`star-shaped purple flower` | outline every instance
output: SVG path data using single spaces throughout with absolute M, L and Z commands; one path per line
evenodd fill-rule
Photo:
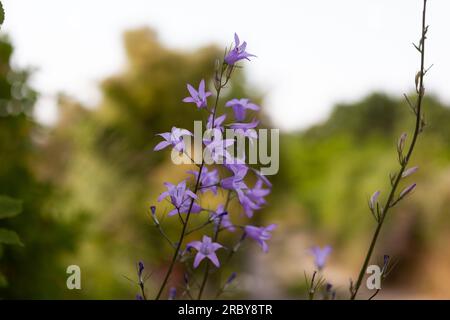
M 235 139 L 223 139 L 216 139 L 210 140 L 204 139 L 204 143 L 206 144 L 205 153 L 204 155 L 210 158 L 213 162 L 219 164 L 224 162 L 222 161 L 229 162 L 233 162 L 235 159 L 231 155 L 227 149 L 235 143 Z M 209 160 L 206 162 L 209 163 Z M 213 129 L 216 130 L 218 129 Z
M 185 148 L 186 148 L 183 136 L 193 136 L 193 134 L 189 131 L 185 129 L 181 129 L 173 126 L 171 132 L 169 132 L 158 134 L 160 136 L 165 140 L 159 143 L 155 146 L 154 151 L 158 151 L 163 149 L 171 145 L 175 148 L 174 149 L 180 152 L 184 152 Z
M 226 118 L 226 115 L 223 115 L 215 118 L 214 121 L 214 125 L 213 122 L 213 114 L 210 114 L 208 118 L 207 125 L 207 129 L 212 129 L 214 128 L 220 130 L 222 133 L 224 129 L 223 125 L 222 125 Z
M 275 229 L 277 225 L 276 224 L 272 224 L 266 227 L 258 227 L 250 225 L 245 226 L 245 232 L 247 236 L 257 241 L 260 246 L 262 247 L 263 251 L 263 252 L 267 253 L 268 251 L 268 246 L 266 242 L 267 241 L 271 238 L 271 233 L 269 233 Z
M 162 201 L 165 197 L 170 197 L 170 201 L 175 208 L 168 213 L 168 216 L 172 216 L 178 214 L 186 213 L 189 211 L 190 203 L 194 200 L 194 202 L 192 206 L 191 213 L 198 213 L 201 211 L 201 207 L 195 202 L 195 200 L 199 198 L 190 190 L 186 186 L 186 181 L 184 180 L 177 185 L 166 182 L 164 184 L 168 190 L 164 192 L 158 197 L 158 202 Z
M 257 111 L 261 108 L 255 104 L 250 102 L 249 99 L 232 99 L 225 104 L 225 107 L 230 107 L 233 109 L 234 115 L 237 121 L 243 121 L 245 118 L 246 114 L 246 110 L 253 110 Z
M 198 92 L 192 85 L 188 84 L 187 83 L 187 88 L 191 96 L 187 97 L 183 99 L 183 102 L 190 103 L 195 103 L 198 108 L 206 108 L 207 106 L 207 99 L 212 93 L 208 91 L 205 91 L 205 82 L 202 78 L 199 85 Z
M 224 207 L 221 203 L 217 208 L 217 210 L 211 214 L 211 218 L 218 229 L 222 227 L 231 232 L 237 231 L 236 230 L 236 228 L 232 223 L 229 216 L 228 212 L 224 212 Z
M 237 192 L 242 192 L 242 189 L 246 189 L 248 188 L 244 181 L 244 179 L 248 171 L 248 167 L 246 165 L 240 164 L 228 164 L 224 166 L 231 171 L 232 171 L 233 175 L 233 176 L 222 179 L 221 184 L 222 188 L 229 190 L 233 190 Z
M 245 51 L 246 49 L 247 44 L 245 41 L 241 44 L 240 45 L 240 40 L 237 34 L 235 33 L 234 37 L 235 41 L 235 45 L 233 49 L 231 49 L 225 57 L 224 59 L 225 63 L 229 65 L 233 65 L 237 62 L 243 59 L 251 60 L 248 58 L 250 57 L 254 57 L 256 56 Z
M 207 192 L 209 190 L 213 192 L 215 194 L 217 194 L 217 185 L 219 184 L 220 178 L 219 180 L 218 170 L 216 169 L 209 171 L 207 167 L 205 166 L 202 171 L 201 177 L 199 182 L 200 184 L 200 192 L 203 193 Z M 193 175 L 196 180 L 198 177 L 198 171 L 193 171 L 191 170 L 187 172 Z
M 315 247 L 311 248 L 311 252 L 314 257 L 314 262 L 318 270 L 322 270 L 325 265 L 327 259 L 332 250 L 331 246 L 325 246 L 323 249 L 318 246 L 313 246 Z
M 211 238 L 205 235 L 204 234 L 202 241 L 193 241 L 186 245 L 186 250 L 194 247 L 197 251 L 193 265 L 196 269 L 200 263 L 203 259 L 207 258 L 217 267 L 221 267 L 217 256 L 215 252 L 219 249 L 224 247 L 221 244 L 214 242 L 213 243 Z
M 246 130 L 253 129 L 257 127 L 259 123 L 259 121 L 255 119 L 254 119 L 249 123 L 233 123 L 228 126 L 231 128 L 237 130 Z

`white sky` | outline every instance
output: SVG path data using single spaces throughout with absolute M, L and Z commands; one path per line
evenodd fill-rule
M 55 94 L 63 91 L 90 105 L 95 105 L 100 99 L 98 83 L 107 76 L 120 70 L 125 63 L 122 36 L 124 30 L 146 25 L 156 29 L 163 43 L 172 48 L 192 49 L 213 42 L 224 47 L 232 42 L 235 30 L 248 44 L 248 51 L 257 55 L 257 59 L 245 64 L 251 82 L 266 94 L 266 106 L 276 126 L 285 129 L 303 128 L 326 118 L 335 102 L 355 100 L 376 89 L 398 94 L 412 90 L 414 76 L 418 63 L 418 55 L 410 43 L 417 40 L 420 30 L 421 0 L 294 0 L 290 1 L 236 0 L 219 1 L 203 0 L 126 0 L 2 0 L 7 15 L 3 30 L 9 33 L 16 47 L 14 63 L 19 66 L 33 66 L 39 69 L 33 79 L 33 85 L 44 95 L 38 105 L 37 117 L 46 124 L 56 120 Z M 426 81 L 426 88 L 436 94 L 446 102 L 450 101 L 449 79 L 450 71 L 450 0 L 429 0 L 429 39 L 427 55 L 428 62 L 434 64 Z

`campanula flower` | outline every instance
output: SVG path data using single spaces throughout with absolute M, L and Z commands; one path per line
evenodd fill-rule
M 216 169 L 209 171 L 207 167 L 205 166 L 202 171 L 201 177 L 199 181 L 200 185 L 200 192 L 203 193 L 207 192 L 209 190 L 213 192 L 215 194 L 217 194 L 217 186 L 219 183 L 220 178 L 219 180 L 218 170 Z M 194 175 L 195 180 L 197 180 L 198 176 L 198 171 L 193 171 L 191 170 L 187 173 Z
M 141 261 L 139 261 L 138 266 L 138 278 L 140 283 L 144 282 L 143 281 L 142 274 L 143 276 L 144 267 L 144 263 Z
M 245 226 L 245 232 L 247 236 L 257 241 L 258 243 L 262 248 L 263 252 L 267 253 L 268 251 L 268 246 L 266 242 L 267 241 L 271 238 L 271 231 L 272 231 L 276 228 L 277 224 L 272 224 L 266 227 L 258 227 L 250 225 Z
M 264 189 L 262 188 L 263 184 L 263 180 L 258 179 L 253 188 L 251 189 L 246 190 L 246 194 L 252 201 L 258 205 L 262 205 L 266 204 L 266 200 L 263 198 L 268 195 L 271 191 L 270 189 Z
M 256 56 L 245 51 L 246 49 L 247 44 L 245 41 L 241 44 L 240 45 L 240 40 L 237 34 L 235 33 L 234 37 L 235 41 L 235 45 L 233 49 L 231 49 L 225 57 L 224 59 L 225 63 L 229 65 L 233 65 L 237 62 L 243 59 L 251 60 L 248 58 L 250 57 L 254 57 Z
M 177 292 L 175 287 L 172 287 L 169 289 L 168 300 L 174 300 L 176 296 L 176 294 Z
M 178 213 L 188 213 L 191 201 L 198 199 L 197 195 L 190 190 L 186 187 L 186 181 L 184 180 L 177 185 L 175 185 L 167 182 L 163 184 L 167 187 L 167 191 L 163 192 L 158 198 L 159 203 L 165 198 L 170 196 L 170 202 L 176 207 L 168 213 L 168 216 L 172 216 Z M 191 213 L 197 213 L 201 211 L 201 207 L 196 203 L 194 202 L 192 206 Z
M 331 252 L 332 250 L 331 246 L 325 246 L 323 249 L 318 246 L 313 246 L 315 247 L 311 248 L 311 252 L 314 257 L 314 262 L 318 270 L 322 270 L 325 265 L 327 258 Z
M 221 267 L 217 256 L 215 252 L 219 249 L 224 247 L 221 244 L 214 242 L 213 243 L 211 238 L 205 235 L 204 234 L 202 241 L 195 241 L 191 242 L 187 245 L 186 249 L 194 248 L 198 251 L 195 257 L 193 267 L 197 268 L 200 263 L 203 259 L 207 258 L 217 267 Z
M 405 178 L 415 173 L 419 168 L 418 166 L 414 166 L 416 167 L 412 167 L 406 170 L 402 173 L 402 178 Z
M 189 130 L 177 128 L 173 126 L 171 132 L 169 132 L 158 134 L 159 135 L 166 141 L 161 142 L 155 146 L 154 151 L 158 151 L 163 149 L 171 145 L 175 148 L 174 149 L 180 152 L 184 152 L 185 148 L 186 148 L 185 145 L 183 137 L 186 136 L 193 136 L 193 135 Z
M 229 216 L 228 212 L 224 211 L 224 207 L 221 203 L 217 208 L 217 210 L 211 214 L 211 218 L 216 226 L 218 228 L 222 227 L 231 232 L 237 231 L 236 230 L 236 228 L 232 223 Z
M 194 103 L 196 104 L 198 108 L 206 108 L 207 106 L 207 99 L 210 95 L 211 97 L 211 92 L 207 91 L 205 93 L 205 81 L 202 79 L 200 82 L 198 92 L 192 85 L 188 84 L 187 83 L 187 88 L 191 96 L 187 97 L 183 99 L 183 102 L 190 103 Z
M 230 107 L 233 109 L 234 115 L 237 121 L 243 121 L 245 118 L 246 114 L 246 110 L 253 110 L 257 111 L 261 108 L 255 104 L 250 102 L 249 99 L 232 99 L 225 104 L 225 107 Z
M 247 217 L 249 218 L 253 217 L 254 211 L 261 209 L 261 207 L 255 203 L 247 196 L 246 191 L 248 190 L 243 191 L 241 190 L 237 190 L 238 198 L 241 205 Z

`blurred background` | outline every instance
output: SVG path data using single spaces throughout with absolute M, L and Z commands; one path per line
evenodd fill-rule
M 334 248 L 323 275 L 336 287 L 340 298 L 348 297 L 349 278 L 356 278 L 375 225 L 366 203 L 373 191 L 381 190 L 382 200 L 389 190 L 388 174 L 397 168 L 395 145 L 400 134 L 413 128 L 414 119 L 401 94 L 413 92 L 419 57 L 411 42 L 417 42 L 420 32 L 421 1 L 286 1 L 281 4 L 267 1 L 227 1 L 226 5 L 204 1 L 94 1 L 2 0 L 6 15 L 0 37 L 0 196 L 0 204 L 19 214 L 0 221 L 0 227 L 17 232 L 23 245 L 0 246 L 0 298 L 65 299 L 134 299 L 139 288 L 126 278 L 135 279 L 136 261 L 143 260 L 154 273 L 148 282 L 148 295 L 152 296 L 169 261 L 171 249 L 153 227 L 147 211 L 163 190 L 163 181 L 181 181 L 190 167 L 173 165 L 168 153 L 151 151 L 159 140 L 154 134 L 167 131 L 173 126 L 191 128 L 200 113 L 180 102 L 186 95 L 186 83 L 197 83 L 204 77 L 210 84 L 215 61 L 232 42 L 235 31 L 248 43 L 248 51 L 259 56 L 237 73 L 223 98 L 248 97 L 262 105 L 263 127 L 280 129 L 280 173 L 270 178 L 274 186 L 267 205 L 255 218 L 259 224 L 278 223 L 267 255 L 250 242 L 211 283 L 223 281 L 233 271 L 238 271 L 236 283 L 223 298 L 306 298 L 305 273 L 312 274 L 313 262 L 308 250 L 313 245 L 330 245 Z M 378 263 L 386 253 L 398 262 L 384 285 L 379 298 L 450 298 L 450 250 L 446 247 L 450 239 L 450 94 L 446 77 L 450 69 L 448 36 L 450 2 L 442 0 L 430 0 L 429 5 L 429 41 L 427 45 L 427 64 L 435 64 L 426 77 L 425 115 L 428 125 L 419 142 L 411 163 L 421 168 L 408 182 L 418 182 L 417 190 L 390 213 L 373 260 Z M 73 263 L 82 269 L 82 290 L 68 290 L 66 268 Z M 178 222 L 169 219 L 163 220 L 170 237 L 177 235 Z M 182 268 L 175 270 L 173 284 L 182 280 Z

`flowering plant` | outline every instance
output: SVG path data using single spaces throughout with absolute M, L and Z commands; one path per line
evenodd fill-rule
M 200 163 L 197 163 L 197 169 L 186 171 L 194 178 L 184 180 L 176 184 L 168 182 L 163 183 L 167 189 L 158 198 L 159 202 L 166 200 L 170 203 L 171 209 L 167 214 L 168 217 L 178 216 L 181 226 L 178 242 L 174 242 L 168 238 L 161 225 L 156 207 L 151 208 L 152 218 L 159 231 L 174 249 L 173 256 L 162 283 L 156 295 L 156 301 L 162 297 L 168 284 L 175 265 L 180 262 L 188 264 L 184 279 L 184 292 L 190 296 L 195 295 L 190 284 L 189 263 L 196 269 L 205 264 L 204 274 L 196 298 L 201 299 L 208 280 L 211 268 L 220 268 L 224 263 L 218 253 L 222 252 L 228 254 L 227 262 L 240 247 L 245 238 L 254 239 L 262 248 L 264 252 L 268 251 L 268 241 L 276 225 L 272 224 L 268 226 L 236 225 L 233 221 L 238 213 L 230 212 L 229 206 L 232 201 L 236 201 L 247 218 L 251 219 L 256 211 L 262 208 L 266 203 L 265 197 L 269 194 L 272 186 L 268 179 L 260 172 L 245 163 L 245 155 L 234 156 L 235 143 L 237 139 L 248 139 L 252 144 L 259 137 L 255 129 L 259 123 L 256 119 L 246 122 L 249 112 L 259 111 L 260 107 L 246 98 L 232 99 L 224 103 L 223 107 L 233 109 L 234 120 L 226 124 L 226 114 L 221 114 L 220 99 L 221 91 L 227 86 L 240 61 L 256 57 L 246 51 L 246 42 L 241 43 L 239 37 L 235 33 L 235 44 L 225 55 L 222 61 L 217 61 L 214 79 L 215 98 L 212 104 L 208 100 L 213 94 L 207 90 L 206 80 L 201 80 L 197 88 L 187 83 L 188 96 L 181 101 L 192 104 L 201 112 L 206 112 L 208 116 L 202 141 L 204 149 Z M 172 148 L 172 155 L 184 155 L 191 159 L 195 158 L 198 151 L 191 148 L 186 139 L 194 136 L 189 130 L 173 127 L 170 132 L 158 134 L 164 139 L 155 146 L 154 151 Z M 214 209 L 206 208 L 201 202 L 203 193 L 210 193 L 219 198 L 219 190 L 226 194 L 225 202 Z M 228 247 L 220 242 L 221 232 L 228 232 L 236 237 L 235 244 Z M 206 222 L 197 227 L 190 226 L 191 218 L 193 214 L 206 216 Z M 139 299 L 146 298 L 142 276 L 144 265 L 139 262 L 138 273 L 142 294 Z M 226 127 L 234 133 L 233 138 L 221 139 Z M 234 279 L 237 274 L 233 273 L 219 291 L 220 294 Z M 253 186 L 249 185 L 245 178 L 253 174 L 255 182 Z M 186 243 L 186 236 L 194 233 L 197 240 Z M 173 286 L 168 293 L 170 299 L 175 298 L 176 290 Z M 213 226 L 211 234 L 206 231 L 209 224 Z M 225 177 L 220 175 L 225 171 Z

